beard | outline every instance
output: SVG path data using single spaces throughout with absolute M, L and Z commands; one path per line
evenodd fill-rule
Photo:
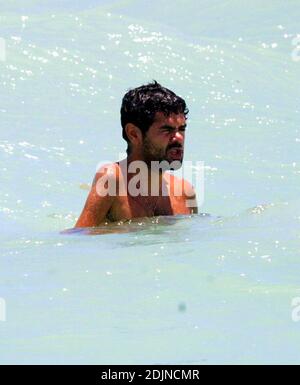
M 142 147 L 143 152 L 144 160 L 148 167 L 151 167 L 151 162 L 158 162 L 163 164 L 162 167 L 163 171 L 170 170 L 174 171 L 178 169 L 182 166 L 183 156 L 183 151 L 180 159 L 172 159 L 172 157 L 168 155 L 168 151 L 172 149 L 178 148 L 183 149 L 182 145 L 179 143 L 174 143 L 171 145 L 169 145 L 165 148 L 158 147 L 151 142 L 146 136 L 143 142 L 143 149 Z

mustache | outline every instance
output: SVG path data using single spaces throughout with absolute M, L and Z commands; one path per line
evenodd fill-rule
M 174 143 L 170 145 L 169 145 L 166 150 L 167 151 L 174 148 L 177 149 L 183 149 L 183 146 L 179 143 Z

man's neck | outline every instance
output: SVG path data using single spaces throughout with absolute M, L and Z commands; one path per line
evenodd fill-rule
M 148 184 L 145 186 L 148 187 L 148 195 L 152 195 L 154 192 L 154 195 L 162 195 L 162 190 L 164 181 L 163 177 L 165 173 L 161 170 L 157 170 L 145 161 L 143 157 L 136 154 L 131 154 L 126 158 L 127 164 L 127 170 L 130 170 L 127 173 L 128 183 L 134 177 L 140 174 L 140 178 L 141 182 L 142 182 L 148 179 Z M 139 164 L 141 165 L 142 169 L 139 168 Z

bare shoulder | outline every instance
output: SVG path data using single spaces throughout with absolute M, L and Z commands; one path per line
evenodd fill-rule
M 181 178 L 169 173 L 165 173 L 167 174 L 167 177 L 170 183 L 170 187 L 173 189 L 177 189 L 175 190 L 180 191 L 179 189 L 181 189 L 182 193 L 182 196 L 184 196 L 188 198 L 191 198 L 195 196 L 196 195 L 195 192 L 194 188 L 190 182 L 185 179 Z
M 117 164 L 112 163 L 103 165 L 98 169 L 94 178 L 92 186 L 88 196 L 83 210 L 75 226 L 76 227 L 94 227 L 99 225 L 104 222 L 107 214 L 112 206 L 116 195 L 115 191 L 119 173 Z
M 120 168 L 118 163 L 108 163 L 102 165 L 97 169 L 93 182 L 93 186 L 95 186 L 100 179 L 104 177 L 107 177 L 107 179 L 118 180 L 120 172 Z
M 198 212 L 198 208 L 195 189 L 194 188 L 190 182 L 184 179 L 168 173 L 167 178 L 168 178 L 171 192 L 171 194 L 173 194 L 181 197 L 181 199 L 185 201 L 185 204 L 191 214 L 197 214 Z

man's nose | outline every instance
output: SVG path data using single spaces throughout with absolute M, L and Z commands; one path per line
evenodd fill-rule
M 185 142 L 184 141 L 184 136 L 182 132 L 178 131 L 176 131 L 173 135 L 171 139 L 172 142 L 176 142 L 177 141 L 181 143 Z

